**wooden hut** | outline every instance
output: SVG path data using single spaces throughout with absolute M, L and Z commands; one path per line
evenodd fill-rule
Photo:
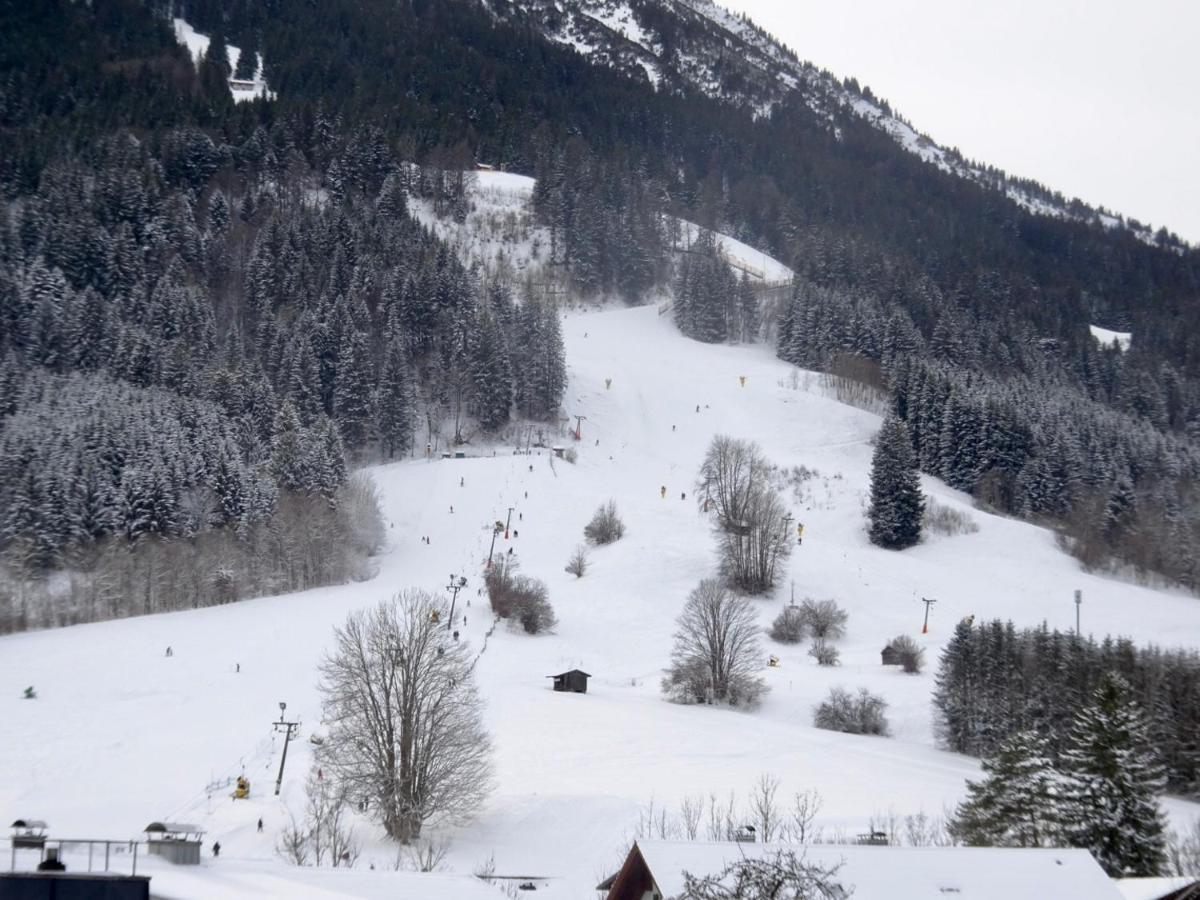
M 591 676 L 587 673 L 577 669 L 573 669 L 557 675 L 546 676 L 553 679 L 553 691 L 587 693 L 587 681 Z
M 47 822 L 36 819 L 16 819 L 11 826 L 13 832 L 11 840 L 13 849 L 36 849 L 40 850 L 45 846 L 46 838 Z
M 890 642 L 881 652 L 881 662 L 883 666 L 894 665 L 901 665 L 902 661 L 900 653 L 894 647 Z

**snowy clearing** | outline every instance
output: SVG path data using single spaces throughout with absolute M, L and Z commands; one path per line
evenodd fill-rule
M 235 102 L 245 102 L 260 97 L 267 99 L 274 99 L 274 93 L 269 90 L 263 74 L 263 62 L 261 54 L 258 55 L 254 77 L 248 81 L 229 79 L 229 86 L 231 94 Z M 172 20 L 177 41 L 187 47 L 194 62 L 197 66 L 206 54 L 211 38 L 198 32 L 184 19 L 176 17 Z M 241 52 L 240 48 L 228 44 L 226 48 L 231 72 L 236 71 Z
M 1109 347 L 1115 345 L 1122 351 L 1128 350 L 1132 341 L 1132 332 L 1120 332 L 1103 328 L 1095 325 L 1089 325 L 1090 331 L 1102 346 Z

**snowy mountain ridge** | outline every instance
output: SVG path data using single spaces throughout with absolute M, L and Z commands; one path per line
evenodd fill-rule
M 1006 175 L 997 169 L 965 159 L 957 150 L 942 147 L 853 80 L 845 82 L 807 62 L 744 17 L 737 16 L 711 0 L 656 0 L 652 3 L 634 3 L 629 0 L 481 0 L 528 21 L 552 41 L 571 47 L 598 64 L 646 79 L 659 90 L 672 90 L 687 85 L 713 97 L 753 111 L 756 117 L 771 116 L 773 108 L 797 95 L 839 137 L 838 115 L 852 115 L 883 131 L 905 150 L 941 170 L 999 192 L 1030 213 L 1126 230 L 1151 246 L 1170 246 L 1181 253 L 1185 246 L 1141 223 L 1062 195 L 1032 181 Z M 670 40 L 664 39 L 662 22 L 673 19 Z

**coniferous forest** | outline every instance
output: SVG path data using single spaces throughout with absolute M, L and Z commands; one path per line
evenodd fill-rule
M 1049 523 L 1085 564 L 1200 587 L 1200 252 L 1169 239 L 1150 245 L 1128 230 L 1030 214 L 995 189 L 936 169 L 845 109 L 817 109 L 802 85 L 763 115 L 675 76 L 652 84 L 544 39 L 542 13 L 503 1 L 285 3 L 268 0 L 53 0 L 0 4 L 0 533 L 5 567 L 21 576 L 0 600 L 0 629 L 19 628 L 202 603 L 344 579 L 362 572 L 378 534 L 358 526 L 374 501 L 348 475 L 356 462 L 393 457 L 503 428 L 514 416 L 552 420 L 566 385 L 556 308 L 538 290 L 469 268 L 408 213 L 414 197 L 463 217 L 465 172 L 481 161 L 538 177 L 533 212 L 550 233 L 549 260 L 572 293 L 644 302 L 657 289 L 672 293 L 680 330 L 703 341 L 774 340 L 781 358 L 802 367 L 854 373 L 887 393 L 921 467 L 994 509 Z M 786 297 L 759 296 L 721 262 L 707 237 L 680 237 L 678 218 L 751 242 L 797 271 Z M 275 101 L 232 102 L 224 42 L 261 51 Z M 302 562 L 314 521 L 358 534 L 346 559 L 313 568 Z M 703 26 L 644 3 L 639 11 L 667 47 L 700 39 Z M 198 66 L 170 31 L 174 14 L 213 39 Z M 1088 324 L 1133 331 L 1130 350 L 1100 347 Z M 163 588 L 174 568 L 162 555 L 188 555 L 192 589 Z M 71 589 L 48 592 L 47 574 L 71 572 Z M 743 78 L 731 60 L 724 85 Z

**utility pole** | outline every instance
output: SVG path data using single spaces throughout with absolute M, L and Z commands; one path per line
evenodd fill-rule
M 587 418 L 585 415 L 575 415 L 577 422 L 577 427 L 575 433 L 575 440 L 581 440 L 581 421 Z
M 490 569 L 493 555 L 496 538 L 504 526 L 498 520 L 494 522 L 492 530 L 493 534 L 487 562 L 485 566 L 486 569 Z M 450 577 L 453 581 L 453 576 Z
M 509 529 L 511 522 L 511 514 L 515 507 L 509 506 L 507 512 L 507 517 L 506 522 L 504 528 L 504 536 L 507 541 L 509 538 Z
M 922 632 L 924 634 L 928 632 L 928 621 L 931 605 L 937 602 L 936 599 L 922 597 L 922 601 L 925 605 L 925 614 Z
M 783 518 L 784 527 L 783 532 L 784 539 L 786 540 L 790 531 L 790 522 L 792 521 L 793 517 L 791 513 L 787 513 Z
M 285 742 L 282 754 L 280 766 L 274 793 L 277 797 L 280 793 L 289 742 L 294 737 L 299 726 L 299 722 L 284 720 L 284 714 L 287 706 L 286 702 L 279 702 L 280 721 L 273 723 L 273 730 L 277 732 L 283 729 L 285 734 Z
M 1076 631 L 1077 637 L 1081 637 L 1081 629 L 1080 620 L 1082 600 L 1082 593 L 1081 589 L 1076 589 L 1074 592 L 1074 600 L 1076 608 Z
M 452 600 L 449 617 L 447 624 L 447 631 L 452 630 L 454 619 L 454 609 L 457 596 L 460 590 L 466 586 L 468 580 L 463 576 L 456 576 L 452 574 L 449 576 L 450 580 L 447 590 L 452 592 Z

